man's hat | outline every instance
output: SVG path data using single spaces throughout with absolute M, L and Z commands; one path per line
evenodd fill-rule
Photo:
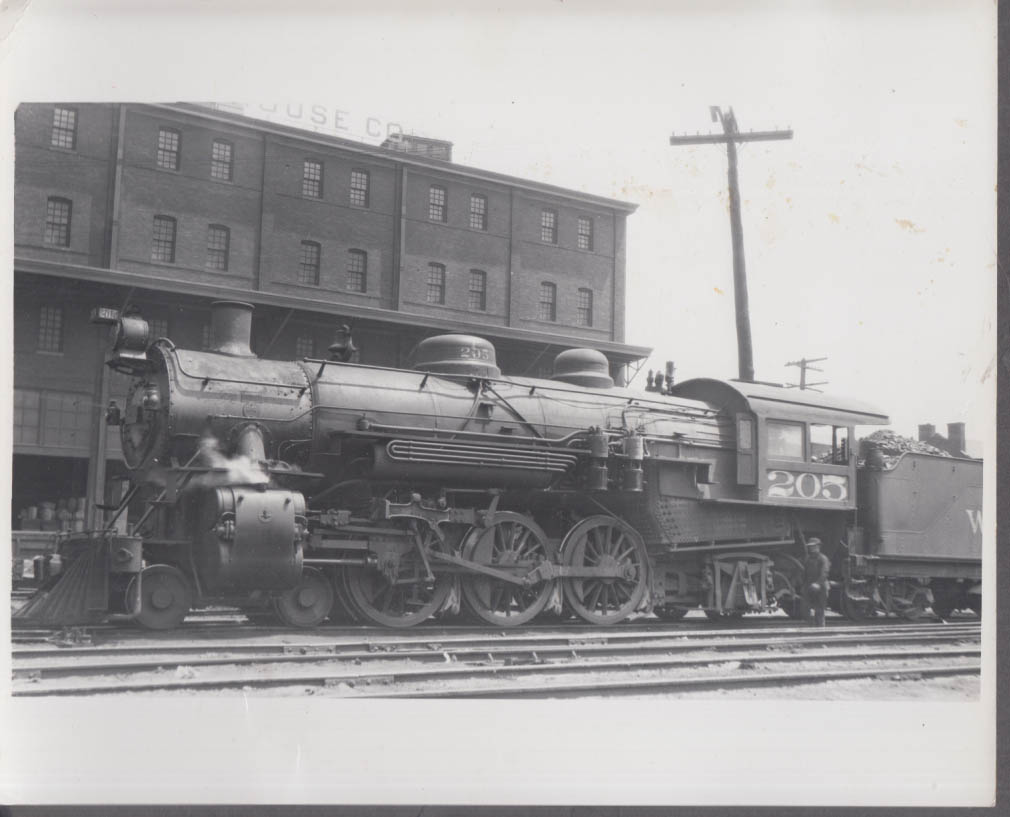
M 820 538 L 812 537 L 806 541 L 806 547 L 819 546 L 823 545 Z

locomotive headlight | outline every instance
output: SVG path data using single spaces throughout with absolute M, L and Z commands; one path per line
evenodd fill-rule
M 144 319 L 136 316 L 121 317 L 118 323 L 114 344 L 114 351 L 144 351 L 149 343 L 151 333 L 149 325 Z

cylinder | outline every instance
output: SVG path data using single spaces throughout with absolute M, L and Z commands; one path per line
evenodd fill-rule
M 215 301 L 212 305 L 212 351 L 238 357 L 253 357 L 250 345 L 253 305 L 236 301 Z

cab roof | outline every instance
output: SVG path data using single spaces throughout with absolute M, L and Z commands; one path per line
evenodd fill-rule
M 806 390 L 792 389 L 772 384 L 733 380 L 728 381 L 706 378 L 696 378 L 676 384 L 670 389 L 673 395 L 701 400 L 714 404 L 727 411 L 748 411 L 762 417 L 846 426 L 853 425 L 885 425 L 889 423 L 889 417 L 877 408 L 862 402 Z

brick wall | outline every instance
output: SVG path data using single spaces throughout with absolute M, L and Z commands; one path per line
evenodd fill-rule
M 103 266 L 106 256 L 111 163 L 116 127 L 115 109 L 111 106 L 90 104 L 66 104 L 77 111 L 77 136 L 75 149 L 69 150 L 51 146 L 54 104 L 21 104 L 15 113 L 15 185 L 14 238 L 17 255 L 76 264 Z M 69 199 L 72 203 L 70 245 L 66 248 L 47 245 L 43 242 L 47 198 L 52 196 Z
M 607 208 L 453 173 L 403 166 L 398 155 L 372 157 L 244 126 L 146 106 L 127 106 L 117 268 L 156 277 L 296 294 L 323 302 L 397 309 L 445 319 L 446 325 L 474 323 L 560 333 L 585 340 L 623 340 L 625 215 Z M 74 152 L 51 149 L 52 105 L 24 105 L 18 110 L 15 227 L 17 254 L 103 267 L 107 251 L 108 218 L 118 107 L 109 105 L 78 105 L 78 144 Z M 65 249 L 42 246 L 46 199 L 57 194 L 73 200 L 71 246 Z M 176 219 L 175 263 L 151 260 L 154 216 L 163 215 Z M 228 271 L 207 269 L 208 226 L 221 224 L 230 230 Z M 305 286 L 297 280 L 302 241 L 314 241 L 321 246 L 320 286 Z M 180 132 L 179 166 L 176 171 L 157 168 L 158 132 L 164 126 Z M 347 291 L 348 251 L 353 249 L 367 252 L 367 291 Z M 211 178 L 212 147 L 216 138 L 232 145 L 232 180 Z M 427 299 L 428 267 L 433 261 L 446 267 L 445 305 L 430 304 Z M 323 165 L 322 197 L 302 196 L 303 163 L 308 158 Z M 486 311 L 469 309 L 470 270 L 487 273 Z M 557 286 L 556 321 L 539 320 L 540 283 L 547 280 Z M 350 202 L 351 173 L 356 169 L 370 174 L 367 208 Z M 445 222 L 429 219 L 429 190 L 436 183 L 447 193 Z M 592 327 L 577 325 L 578 290 L 584 287 L 593 291 Z M 470 227 L 471 195 L 486 196 L 486 231 Z M 557 212 L 557 243 L 541 241 L 541 214 L 545 207 Z M 578 248 L 578 218 L 592 218 L 593 248 Z M 402 170 L 405 179 L 402 234 L 396 181 Z
M 261 284 L 264 290 L 296 292 L 333 303 L 347 303 L 392 308 L 393 294 L 393 253 L 395 229 L 395 165 L 362 162 L 308 151 L 298 145 L 272 140 L 267 147 L 266 199 L 264 207 L 263 271 Z M 299 254 L 302 240 L 321 244 L 320 284 L 318 288 L 301 285 L 298 281 Z M 348 253 L 352 248 L 367 253 L 367 289 L 365 293 L 348 292 L 346 286 Z M 323 163 L 323 197 L 319 199 L 302 196 L 303 164 L 306 158 Z M 369 173 L 368 208 L 350 205 L 350 173 L 358 168 Z

